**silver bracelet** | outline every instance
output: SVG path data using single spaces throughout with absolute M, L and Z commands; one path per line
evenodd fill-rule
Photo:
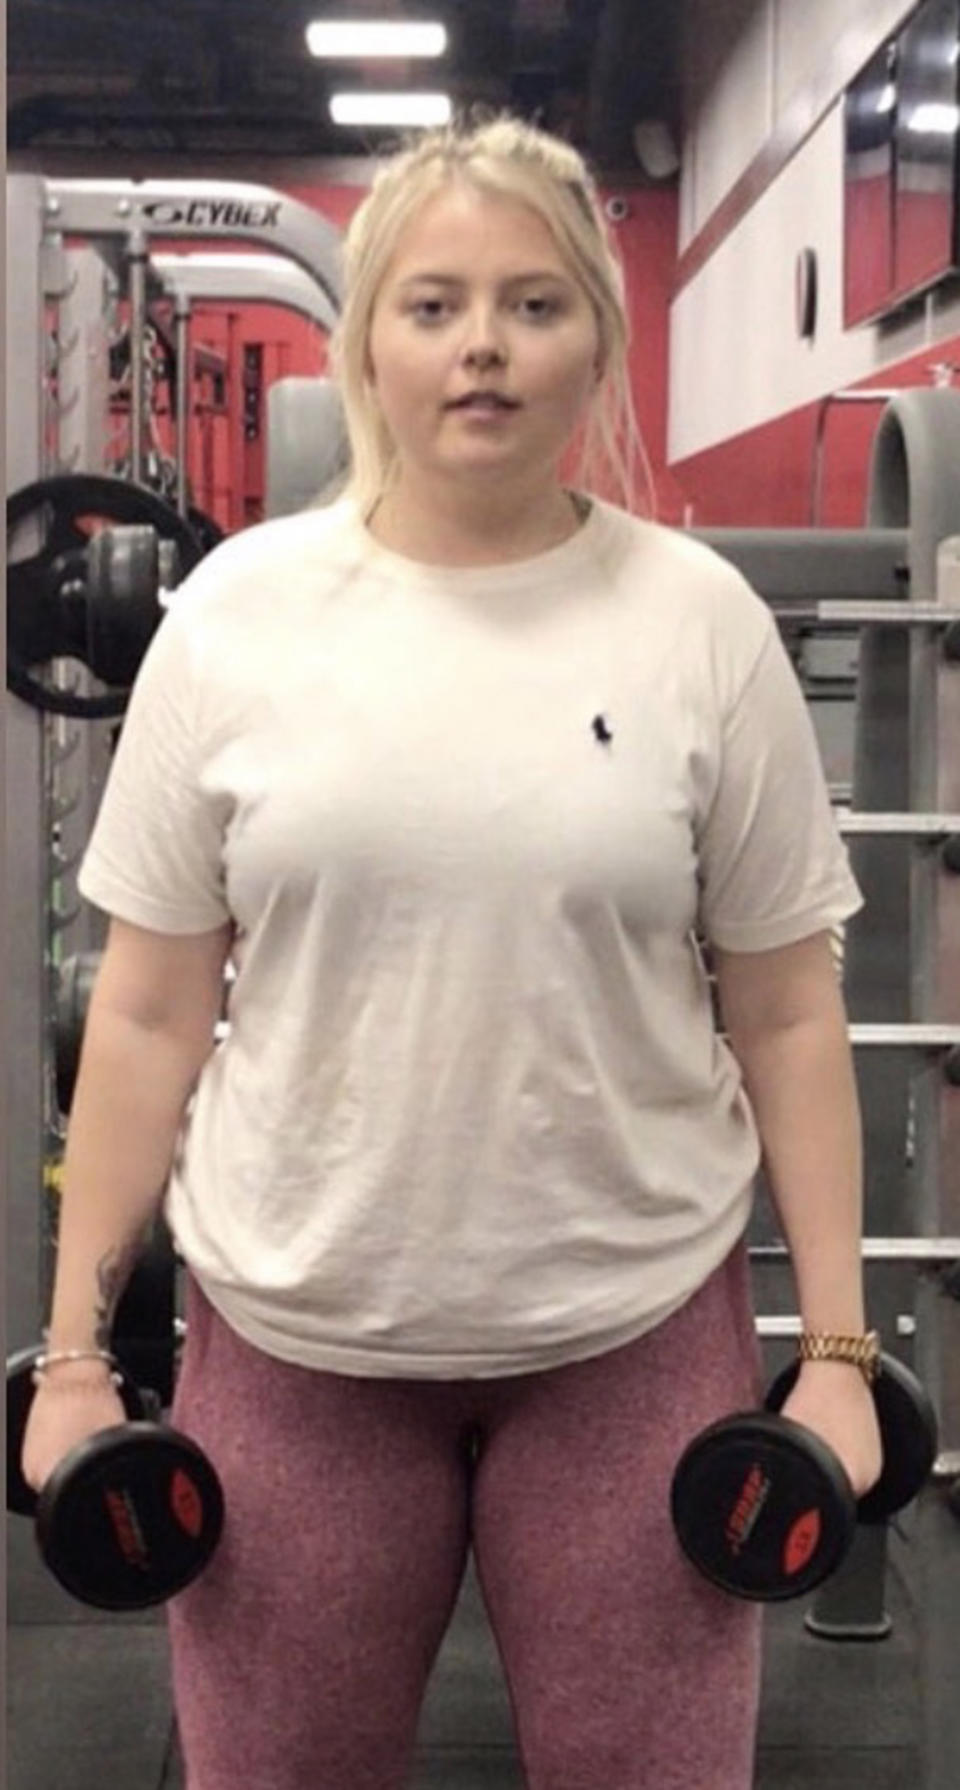
M 113 1367 L 117 1365 L 116 1358 L 112 1352 L 99 1348 L 79 1348 L 45 1352 L 38 1355 L 35 1364 L 35 1371 L 44 1372 L 49 1366 L 64 1362 L 84 1360 L 101 1360 Z
M 123 1384 L 123 1377 L 117 1370 L 116 1356 L 106 1350 L 93 1348 L 59 1350 L 40 1354 L 36 1359 L 31 1378 L 35 1389 L 42 1387 L 54 1388 L 60 1391 L 79 1390 L 89 1390 L 92 1383 L 89 1379 L 78 1380 L 70 1379 L 58 1383 L 48 1378 L 47 1369 L 58 1364 L 82 1361 L 101 1361 L 110 1369 L 106 1383 L 118 1389 Z M 93 1384 L 100 1384 L 99 1380 Z
M 95 1391 L 109 1385 L 118 1391 L 123 1385 L 123 1375 L 117 1371 L 111 1371 L 104 1382 L 99 1379 L 92 1381 L 88 1379 L 60 1381 L 49 1379 L 45 1371 L 35 1368 L 32 1373 L 32 1383 L 36 1389 L 55 1390 L 58 1394 L 67 1393 L 78 1393 Z

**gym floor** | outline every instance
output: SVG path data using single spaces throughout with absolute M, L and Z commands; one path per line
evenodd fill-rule
M 159 1611 L 118 1617 L 81 1607 L 62 1592 L 39 1562 L 28 1520 L 8 1517 L 8 1790 L 154 1790 L 184 1790 L 173 1729 L 163 1616 Z M 814 1639 L 803 1629 L 803 1606 L 788 1604 L 768 1609 L 765 1672 L 756 1790 L 898 1790 L 922 1784 L 917 1638 L 910 1591 L 910 1542 L 892 1535 L 886 1599 L 894 1630 L 883 1643 L 834 1643 Z M 523 1790 L 503 1678 L 474 1577 L 469 1574 L 434 1672 L 422 1718 L 412 1790 Z

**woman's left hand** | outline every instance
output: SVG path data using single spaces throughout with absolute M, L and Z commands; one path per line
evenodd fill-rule
M 857 1499 L 862 1497 L 878 1482 L 883 1466 L 882 1449 L 874 1397 L 858 1368 L 845 1363 L 827 1362 L 805 1362 L 780 1414 L 806 1426 L 828 1444 L 841 1461 Z

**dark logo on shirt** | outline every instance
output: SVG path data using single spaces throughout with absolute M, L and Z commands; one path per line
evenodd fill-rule
M 597 742 L 605 746 L 612 744 L 613 735 L 604 716 L 600 714 L 595 717 L 592 723 L 592 731 Z

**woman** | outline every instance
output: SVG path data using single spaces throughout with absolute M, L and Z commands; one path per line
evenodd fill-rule
M 170 1610 L 175 1693 L 190 1790 L 398 1790 L 406 1781 L 422 1696 L 472 1549 L 512 1700 L 530 1790 L 745 1790 L 751 1778 L 759 1674 L 759 1613 L 700 1580 L 671 1534 L 667 1487 L 682 1446 L 708 1421 L 758 1398 L 758 1361 L 743 1239 L 761 1150 L 790 1248 L 805 1331 L 861 1338 L 860 1159 L 856 1091 L 828 933 L 860 905 L 832 820 L 806 709 L 766 608 L 731 568 L 699 545 L 562 482 L 563 453 L 582 428 L 616 466 L 627 340 L 622 291 L 589 174 L 570 147 L 504 119 L 474 131 L 433 133 L 382 169 L 347 238 L 347 302 L 334 350 L 354 459 L 350 489 L 331 507 L 267 524 L 219 547 L 180 591 L 140 674 L 80 886 L 113 917 L 74 1100 L 49 1351 L 24 1450 L 36 1486 L 71 1442 L 118 1417 L 105 1355 L 115 1302 L 160 1193 L 188 1272 L 188 1333 L 173 1418 L 205 1447 L 223 1479 L 229 1518 L 217 1556 Z M 873 1401 L 856 1364 L 806 1361 L 786 1410 L 830 1440 L 860 1493 L 880 1471 Z M 227 958 L 236 964 L 227 1041 L 211 1049 Z M 728 1042 L 716 1036 L 699 940 L 710 945 Z

